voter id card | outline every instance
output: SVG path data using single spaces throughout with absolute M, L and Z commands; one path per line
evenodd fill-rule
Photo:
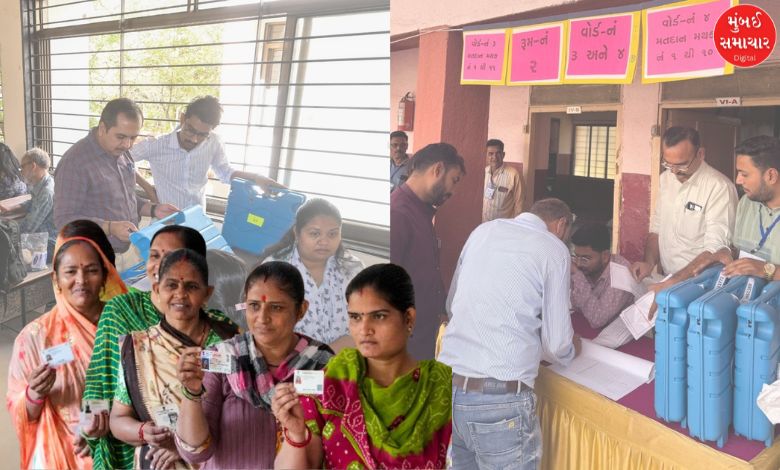
M 178 406 L 171 404 L 157 406 L 152 409 L 152 415 L 156 426 L 168 428 L 172 430 L 176 430 L 178 418 Z
M 41 351 L 41 360 L 46 363 L 51 367 L 56 367 L 74 361 L 74 355 L 70 343 L 66 342 Z
M 233 372 L 233 356 L 229 354 L 212 350 L 201 351 L 201 366 L 203 370 L 215 373 L 229 374 Z
M 294 370 L 294 386 L 296 393 L 307 395 L 319 395 L 323 394 L 324 386 L 324 371 L 320 370 Z
M 109 412 L 109 401 L 106 399 L 83 399 L 81 405 L 81 411 L 79 419 L 79 423 L 80 429 L 85 429 L 90 426 L 93 415 L 98 415 L 104 411 Z

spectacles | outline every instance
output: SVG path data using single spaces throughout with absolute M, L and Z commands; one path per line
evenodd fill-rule
M 694 163 L 697 159 L 699 155 L 698 152 L 698 147 L 694 156 L 687 164 L 670 164 L 662 158 L 661 160 L 661 164 L 664 168 L 669 170 L 675 173 L 687 173 L 689 169 Z
M 571 255 L 572 260 L 576 263 L 586 263 L 590 262 L 593 258 L 591 256 L 585 255 L 576 255 L 576 254 L 572 252 Z
M 186 122 L 181 129 L 181 131 L 186 133 L 195 138 L 200 140 L 204 140 L 208 139 L 211 135 L 211 131 L 205 132 L 201 132 L 193 128 Z

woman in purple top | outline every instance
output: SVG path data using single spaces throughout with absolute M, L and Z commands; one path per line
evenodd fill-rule
M 294 326 L 306 313 L 309 304 L 304 298 L 303 279 L 296 268 L 286 262 L 267 262 L 255 268 L 247 278 L 244 289 L 246 316 L 249 331 L 211 348 L 224 358 L 229 358 L 231 373 L 203 372 L 199 348 L 185 348 L 178 365 L 178 375 L 185 399 L 180 406 L 175 440 L 180 454 L 189 463 L 203 463 L 202 469 L 273 468 L 280 430 L 270 408 L 273 387 L 280 382 L 291 382 L 296 369 L 321 370 L 333 354 L 327 345 L 294 332 Z M 209 362 L 214 367 L 214 357 Z

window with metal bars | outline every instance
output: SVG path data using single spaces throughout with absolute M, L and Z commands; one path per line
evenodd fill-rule
M 55 166 L 64 152 L 94 126 L 106 101 L 124 95 L 140 103 L 145 115 L 143 133 L 157 136 L 173 131 L 186 104 L 195 97 L 210 94 L 220 98 L 224 111 L 221 125 L 215 129 L 225 143 L 226 155 L 235 169 L 264 174 L 308 196 L 329 199 L 339 207 L 347 224 L 351 224 L 377 245 L 386 245 L 389 226 L 389 184 L 387 180 L 387 114 L 389 110 L 389 2 L 385 0 L 283 0 L 259 2 L 242 0 L 24 0 L 23 21 L 29 44 L 25 64 L 28 69 L 28 146 L 39 146 L 51 152 Z M 230 187 L 212 177 L 207 188 L 210 211 L 223 208 Z
M 572 175 L 594 178 L 615 179 L 616 133 L 616 127 L 607 125 L 575 125 L 574 152 Z

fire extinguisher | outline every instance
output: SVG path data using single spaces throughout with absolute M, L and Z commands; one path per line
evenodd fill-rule
M 415 106 L 414 93 L 412 92 L 407 92 L 399 102 L 398 113 L 398 121 L 397 119 L 398 130 L 405 131 L 413 131 Z

